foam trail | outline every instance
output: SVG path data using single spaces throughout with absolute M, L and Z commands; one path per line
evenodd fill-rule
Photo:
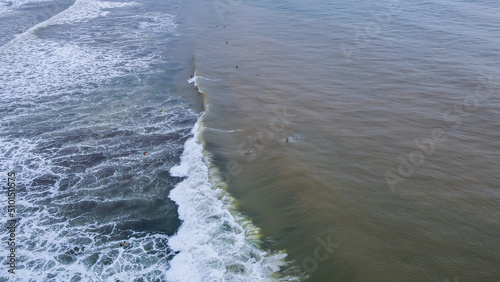
M 192 78 L 188 79 L 188 83 L 193 83 L 195 87 L 198 87 L 198 84 L 199 80 L 216 81 L 222 81 L 219 79 L 212 79 L 201 76 L 195 74 Z
M 186 142 L 180 165 L 171 168 L 170 172 L 173 176 L 188 177 L 176 186 L 170 193 L 169 197 L 178 204 L 179 216 L 183 223 L 175 236 L 169 238 L 169 246 L 174 250 L 179 252 L 170 262 L 171 267 L 167 272 L 167 280 L 172 281 L 261 281 L 269 279 L 274 273 L 278 271 L 286 254 L 282 253 L 268 253 L 261 250 L 246 238 L 244 229 L 230 212 L 231 199 L 224 190 L 211 186 L 209 179 L 208 159 L 204 158 L 203 147 L 199 139 L 201 116 L 192 130 L 193 137 Z M 250 222 L 246 227 L 251 226 Z

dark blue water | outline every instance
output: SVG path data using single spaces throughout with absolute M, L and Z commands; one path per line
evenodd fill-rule
M 179 162 L 183 147 L 198 116 L 196 106 L 189 106 L 198 99 L 195 89 L 178 87 L 178 76 L 188 76 L 190 63 L 167 58 L 176 54 L 168 50 L 177 44 L 176 18 L 172 13 L 176 3 L 139 3 L 86 1 L 60 2 L 30 2 L 8 6 L 2 15 L 2 45 L 0 49 L 1 90 L 0 94 L 2 174 L 12 170 L 17 176 L 17 274 L 11 275 L 3 267 L 1 277 L 12 281 L 94 281 L 143 279 L 142 281 L 163 281 L 169 266 L 168 262 L 175 253 L 168 246 L 168 237 L 174 235 L 181 223 L 178 217 L 177 205 L 168 198 L 168 193 L 181 179 L 170 175 L 169 169 Z M 118 245 L 125 240 L 125 248 Z

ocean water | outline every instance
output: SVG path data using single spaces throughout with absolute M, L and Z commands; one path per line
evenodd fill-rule
M 189 1 L 163 0 L 129 1 L 66 0 L 48 1 L 0 1 L 0 168 L 2 183 L 1 203 L 7 203 L 6 181 L 8 172 L 16 173 L 16 274 L 7 273 L 7 246 L 3 250 L 0 279 L 7 281 L 497 281 L 500 276 L 500 213 L 499 204 L 500 124 L 500 37 L 500 4 L 495 1 L 438 0 L 426 1 L 247 1 L 239 0 Z M 2 204 L 2 226 L 7 226 L 7 204 Z M 3 231 L 0 238 L 6 244 L 9 234 Z
M 256 240 L 247 239 L 245 230 L 255 229 L 235 212 L 230 213 L 229 207 L 232 201 L 221 189 L 211 185 L 198 131 L 203 105 L 200 95 L 188 81 L 193 61 L 188 39 L 180 26 L 186 19 L 180 12 L 179 3 L 172 1 L 115 2 L 78 0 L 73 2 L 44 2 L 2 3 L 3 43 L 0 48 L 1 112 L 1 171 L 6 175 L 13 171 L 16 175 L 16 274 L 9 273 L 4 267 L 1 276 L 3 281 L 157 281 L 251 280 L 257 277 L 273 277 L 285 255 L 260 249 Z M 10 233 L 2 232 L 2 241 L 6 242 Z M 5 267 L 9 259 L 4 255 L 1 262 Z M 203 207 L 198 201 L 203 188 Z M 2 193 L 2 202 L 7 203 L 7 193 Z M 3 214 L 7 215 L 7 206 L 2 206 Z M 7 226 L 7 216 L 2 224 Z

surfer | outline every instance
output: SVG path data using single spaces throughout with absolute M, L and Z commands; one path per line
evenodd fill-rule
M 286 143 L 290 142 L 289 141 L 289 138 L 286 138 Z

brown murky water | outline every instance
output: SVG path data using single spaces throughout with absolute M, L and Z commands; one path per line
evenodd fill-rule
M 286 249 L 289 256 L 314 281 L 493 281 L 500 278 L 500 191 L 500 117 L 499 82 L 500 75 L 499 4 L 492 1 L 436 1 L 423 2 L 373 1 L 357 2 L 325 1 L 225 2 L 216 10 L 212 2 L 187 5 L 186 12 L 192 15 L 187 30 L 193 37 L 192 46 L 195 51 L 194 67 L 199 88 L 206 96 L 207 113 L 202 137 L 228 185 L 228 190 L 237 200 L 239 209 L 250 217 L 275 249 Z

